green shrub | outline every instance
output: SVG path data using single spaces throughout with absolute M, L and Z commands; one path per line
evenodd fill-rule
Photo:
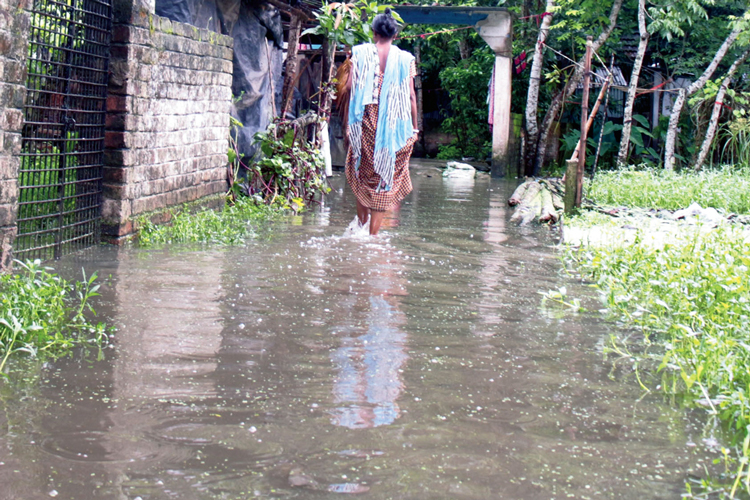
M 446 67 L 440 72 L 440 81 L 450 97 L 450 115 L 445 117 L 441 127 L 444 132 L 454 135 L 456 139 L 447 148 L 442 147 L 438 156 L 443 159 L 459 159 L 463 157 L 473 157 L 480 161 L 485 159 L 490 155 L 492 138 L 487 119 L 487 91 L 495 56 L 486 45 L 473 51 L 469 58 L 460 61 L 454 65 Z
M 251 197 L 256 196 L 269 205 L 278 204 L 296 211 L 330 191 L 325 176 L 325 165 L 322 153 L 315 145 L 307 139 L 307 127 L 296 125 L 294 121 L 276 119 L 268 126 L 267 130 L 256 134 L 255 138 L 260 147 L 258 156 L 239 173 L 239 179 L 233 183 L 234 190 Z
M 221 211 L 204 209 L 196 213 L 182 212 L 174 215 L 169 224 L 157 225 L 146 219 L 140 220 L 139 244 L 146 247 L 165 244 L 186 243 L 193 243 L 227 245 L 239 245 L 244 243 L 255 235 L 255 227 L 261 222 L 266 222 L 282 212 L 283 208 L 278 203 L 274 206 L 265 205 L 260 199 L 243 196 L 238 196 L 234 203 L 227 203 Z
M 14 353 L 24 352 L 34 356 L 63 354 L 73 347 L 90 341 L 99 342 L 107 335 L 104 324 L 94 324 L 87 317 L 87 313 L 96 314 L 89 300 L 97 295 L 99 285 L 95 285 L 96 273 L 88 278 L 84 274 L 84 280 L 73 284 L 53 273 L 38 261 L 24 263 L 16 261 L 21 271 L 17 274 L 0 274 L 0 370 L 1 374 L 8 359 Z
M 725 167 L 719 170 L 711 170 L 698 173 L 677 173 L 663 170 L 630 168 L 598 173 L 593 181 L 587 181 L 584 194 L 597 204 L 605 205 L 666 209 L 674 210 L 688 207 L 691 203 L 696 202 L 705 208 L 709 207 L 742 214 L 750 214 L 750 169 Z

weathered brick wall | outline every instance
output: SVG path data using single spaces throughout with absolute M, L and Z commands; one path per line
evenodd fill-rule
M 110 71 L 104 179 L 103 233 L 112 240 L 132 233 L 134 220 L 137 216 L 223 192 L 227 187 L 226 173 L 232 77 L 232 38 L 142 12 L 136 12 L 125 22 L 115 23 Z
M 25 0 L 0 0 L 0 189 L 0 270 L 9 268 L 12 256 L 11 247 L 16 234 L 16 219 L 18 204 L 18 171 L 20 160 L 19 154 L 21 149 L 21 134 L 23 122 L 23 108 L 26 95 L 26 63 L 28 47 L 29 18 Z

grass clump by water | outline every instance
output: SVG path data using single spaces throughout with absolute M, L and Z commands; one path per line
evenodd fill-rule
M 20 269 L 18 274 L 0 274 L 0 374 L 5 374 L 6 362 L 15 353 L 25 353 L 39 357 L 46 355 L 58 356 L 65 353 L 75 346 L 90 342 L 99 343 L 106 337 L 106 328 L 102 323 L 95 324 L 90 321 L 86 314 L 96 314 L 89 300 L 97 295 L 96 274 L 76 283 L 70 283 L 52 272 L 51 268 L 44 268 L 38 260 L 31 262 L 15 262 Z
M 146 247 L 166 244 L 189 243 L 215 244 L 222 245 L 240 245 L 255 236 L 255 228 L 262 222 L 267 222 L 278 216 L 285 209 L 277 205 L 266 205 L 250 197 L 239 196 L 233 203 L 227 203 L 221 211 L 204 209 L 195 213 L 183 212 L 174 215 L 170 223 L 163 225 L 157 225 L 146 219 L 142 220 L 139 232 L 139 244 Z
M 585 247 L 569 251 L 568 255 L 583 275 L 594 282 L 601 291 L 608 308 L 628 324 L 641 329 L 649 347 L 634 358 L 640 362 L 656 357 L 657 363 L 651 366 L 661 375 L 660 384 L 664 391 L 681 398 L 689 405 L 705 408 L 713 418 L 719 419 L 729 431 L 739 451 L 739 469 L 723 480 L 730 481 L 724 492 L 733 495 L 739 487 L 750 494 L 750 476 L 746 468 L 750 459 L 750 318 L 750 243 L 747 233 L 738 228 L 723 227 L 710 231 L 691 230 L 678 233 L 661 247 L 646 243 L 638 237 L 635 242 Z M 629 353 L 625 339 L 613 339 L 614 349 L 621 353 Z
M 640 169 L 630 168 L 612 171 L 599 172 L 593 181 L 588 181 L 585 190 L 586 196 L 599 205 L 665 209 L 674 210 L 685 208 L 695 202 L 706 208 L 710 207 L 740 214 L 750 214 L 750 169 L 726 167 L 722 169 L 699 172 L 676 173 L 660 169 Z

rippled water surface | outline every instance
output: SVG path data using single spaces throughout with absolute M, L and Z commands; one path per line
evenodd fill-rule
M 110 349 L 60 360 L 45 368 L 38 381 L 4 386 L 0 392 L 0 499 L 144 499 L 335 498 L 350 494 L 373 499 L 497 499 L 588 498 L 648 499 L 679 498 L 689 474 L 703 472 L 701 425 L 657 395 L 644 396 L 630 373 L 614 370 L 601 351 L 615 326 L 594 312 L 578 314 L 555 307 L 544 307 L 539 292 L 566 286 L 570 295 L 582 297 L 593 292 L 565 275 L 554 247 L 558 234 L 545 228 L 514 228 L 505 202 L 513 186 L 480 174 L 475 181 L 445 180 L 433 169 L 416 169 L 413 174 L 415 190 L 377 241 L 340 237 L 354 215 L 354 202 L 340 175 L 333 179 L 334 190 L 323 210 L 280 222 L 271 233 L 239 249 L 143 249 L 102 247 L 66 259 L 56 266 L 68 277 L 79 276 L 81 266 L 105 279 L 97 309 L 118 329 Z

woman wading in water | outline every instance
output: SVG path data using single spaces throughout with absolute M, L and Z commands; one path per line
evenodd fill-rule
M 418 137 L 416 98 L 414 88 L 414 79 L 416 72 L 414 56 L 392 45 L 398 26 L 388 7 L 384 13 L 376 16 L 372 24 L 374 43 L 365 43 L 353 47 L 348 86 L 350 90 L 350 97 L 347 129 L 349 142 L 346 166 L 346 177 L 357 199 L 357 215 L 360 226 L 365 226 L 369 220 L 370 235 L 377 235 L 387 210 L 396 206 L 413 190 L 408 167 L 413 147 Z

